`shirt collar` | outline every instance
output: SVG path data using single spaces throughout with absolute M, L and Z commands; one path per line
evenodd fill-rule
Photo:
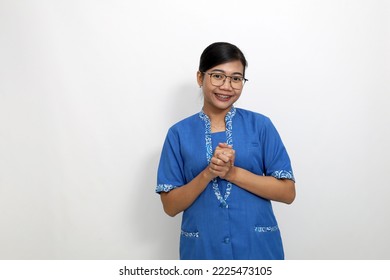
M 234 116 L 235 116 L 236 112 L 236 109 L 233 105 L 227 114 L 226 114 L 225 118 L 225 122 L 231 121 Z M 209 117 L 205 113 L 203 109 L 202 107 L 202 109 L 199 113 L 199 116 L 202 120 L 207 121 L 205 120 L 210 121 Z

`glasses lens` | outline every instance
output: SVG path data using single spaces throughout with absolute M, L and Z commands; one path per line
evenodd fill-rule
M 215 73 L 213 73 L 209 76 L 211 77 L 211 81 L 212 85 L 217 86 L 221 86 L 223 85 L 226 78 L 227 77 L 223 74 Z
M 235 89 L 241 89 L 243 87 L 244 79 L 243 77 L 239 76 L 232 76 L 231 79 L 231 86 Z

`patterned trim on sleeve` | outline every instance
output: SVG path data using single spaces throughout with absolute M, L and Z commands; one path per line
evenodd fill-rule
M 178 187 L 173 185 L 167 184 L 161 184 L 157 185 L 156 189 L 156 193 L 164 192 L 168 192 L 172 190 L 173 189 L 177 188 Z
M 279 171 L 275 171 L 270 175 L 276 178 L 277 179 L 287 179 L 291 180 L 295 182 L 295 179 L 292 172 L 291 171 L 281 170 L 277 170 Z

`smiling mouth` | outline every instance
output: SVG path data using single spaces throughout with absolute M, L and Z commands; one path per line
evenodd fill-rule
M 231 99 L 233 97 L 229 95 L 217 94 L 215 94 L 216 98 L 221 101 L 227 101 Z

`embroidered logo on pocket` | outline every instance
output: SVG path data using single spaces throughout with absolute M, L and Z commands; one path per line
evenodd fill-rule
M 278 226 L 255 226 L 254 228 L 255 232 L 262 233 L 274 232 L 279 230 Z
M 199 238 L 199 232 L 188 232 L 181 230 L 181 236 L 189 238 Z

